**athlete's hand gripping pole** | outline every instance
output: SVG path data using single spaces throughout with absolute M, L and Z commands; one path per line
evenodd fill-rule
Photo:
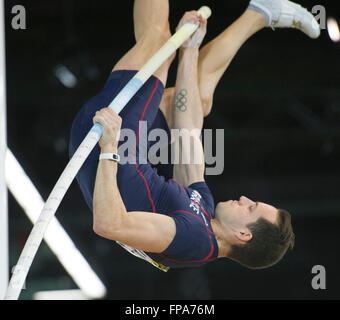
M 102 136 L 103 130 L 102 126 L 97 123 L 92 128 L 83 141 L 71 159 L 61 175 L 47 200 L 44 207 L 29 236 L 15 268 L 8 287 L 5 300 L 16 300 L 18 299 L 29 270 L 38 249 L 41 243 L 48 226 L 68 189 L 81 167 L 91 152 Z M 141 69 L 127 84 L 115 98 L 109 106 L 117 113 L 119 113 L 148 79 L 197 29 L 198 25 L 186 22 L 167 42 Z M 210 17 L 211 11 L 208 7 L 204 6 L 197 11 L 206 19 Z

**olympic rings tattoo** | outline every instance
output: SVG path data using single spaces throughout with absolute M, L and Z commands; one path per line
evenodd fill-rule
M 176 96 L 175 101 L 175 106 L 179 111 L 184 112 L 187 110 L 187 104 L 186 106 L 187 100 L 187 91 L 186 89 L 182 89 Z

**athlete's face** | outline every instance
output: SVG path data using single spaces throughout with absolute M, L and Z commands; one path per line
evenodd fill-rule
M 255 202 L 245 196 L 241 196 L 239 200 L 232 200 L 224 202 L 220 202 L 216 207 L 215 213 L 217 218 L 225 225 L 229 228 L 234 231 L 244 230 L 248 230 L 247 225 L 256 222 L 259 218 L 263 218 L 276 225 L 278 214 L 278 210 L 274 207 L 270 205 L 260 202 Z

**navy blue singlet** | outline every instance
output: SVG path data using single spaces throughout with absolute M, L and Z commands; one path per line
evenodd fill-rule
M 140 121 L 146 121 L 148 132 L 155 128 L 161 128 L 170 134 L 165 119 L 159 107 L 164 90 L 163 84 L 156 77 L 152 76 L 137 93 L 122 111 L 120 115 L 122 119 L 122 128 L 128 128 L 134 131 L 136 136 L 135 153 L 137 164 L 119 164 L 117 175 L 118 187 L 127 211 L 145 211 L 168 215 L 174 219 L 176 226 L 176 235 L 172 242 L 166 250 L 159 254 L 147 252 L 148 256 L 158 263 L 170 268 L 193 267 L 200 266 L 217 258 L 218 254 L 218 246 L 212 228 L 210 220 L 214 218 L 214 200 L 210 191 L 205 182 L 195 183 L 186 188 L 177 183 L 172 177 L 172 164 L 153 167 L 150 163 L 139 163 L 139 139 Z M 114 98 L 131 78 L 135 75 L 136 71 L 119 70 L 111 73 L 105 86 L 101 92 L 84 104 L 76 116 L 72 126 L 69 151 L 71 157 L 93 125 L 92 120 L 96 111 L 109 105 Z M 98 144 L 92 152 L 77 175 L 77 180 L 87 204 L 92 211 L 93 194 L 100 150 Z M 152 146 L 148 142 L 148 147 Z

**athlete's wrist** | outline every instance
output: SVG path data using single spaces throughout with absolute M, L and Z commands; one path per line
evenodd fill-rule
M 183 47 L 183 45 L 180 49 L 180 54 L 185 54 L 198 55 L 199 51 L 199 47 Z
M 118 147 L 119 146 L 115 143 L 111 143 L 109 144 L 108 144 L 100 146 L 101 148 L 101 153 L 117 153 Z

